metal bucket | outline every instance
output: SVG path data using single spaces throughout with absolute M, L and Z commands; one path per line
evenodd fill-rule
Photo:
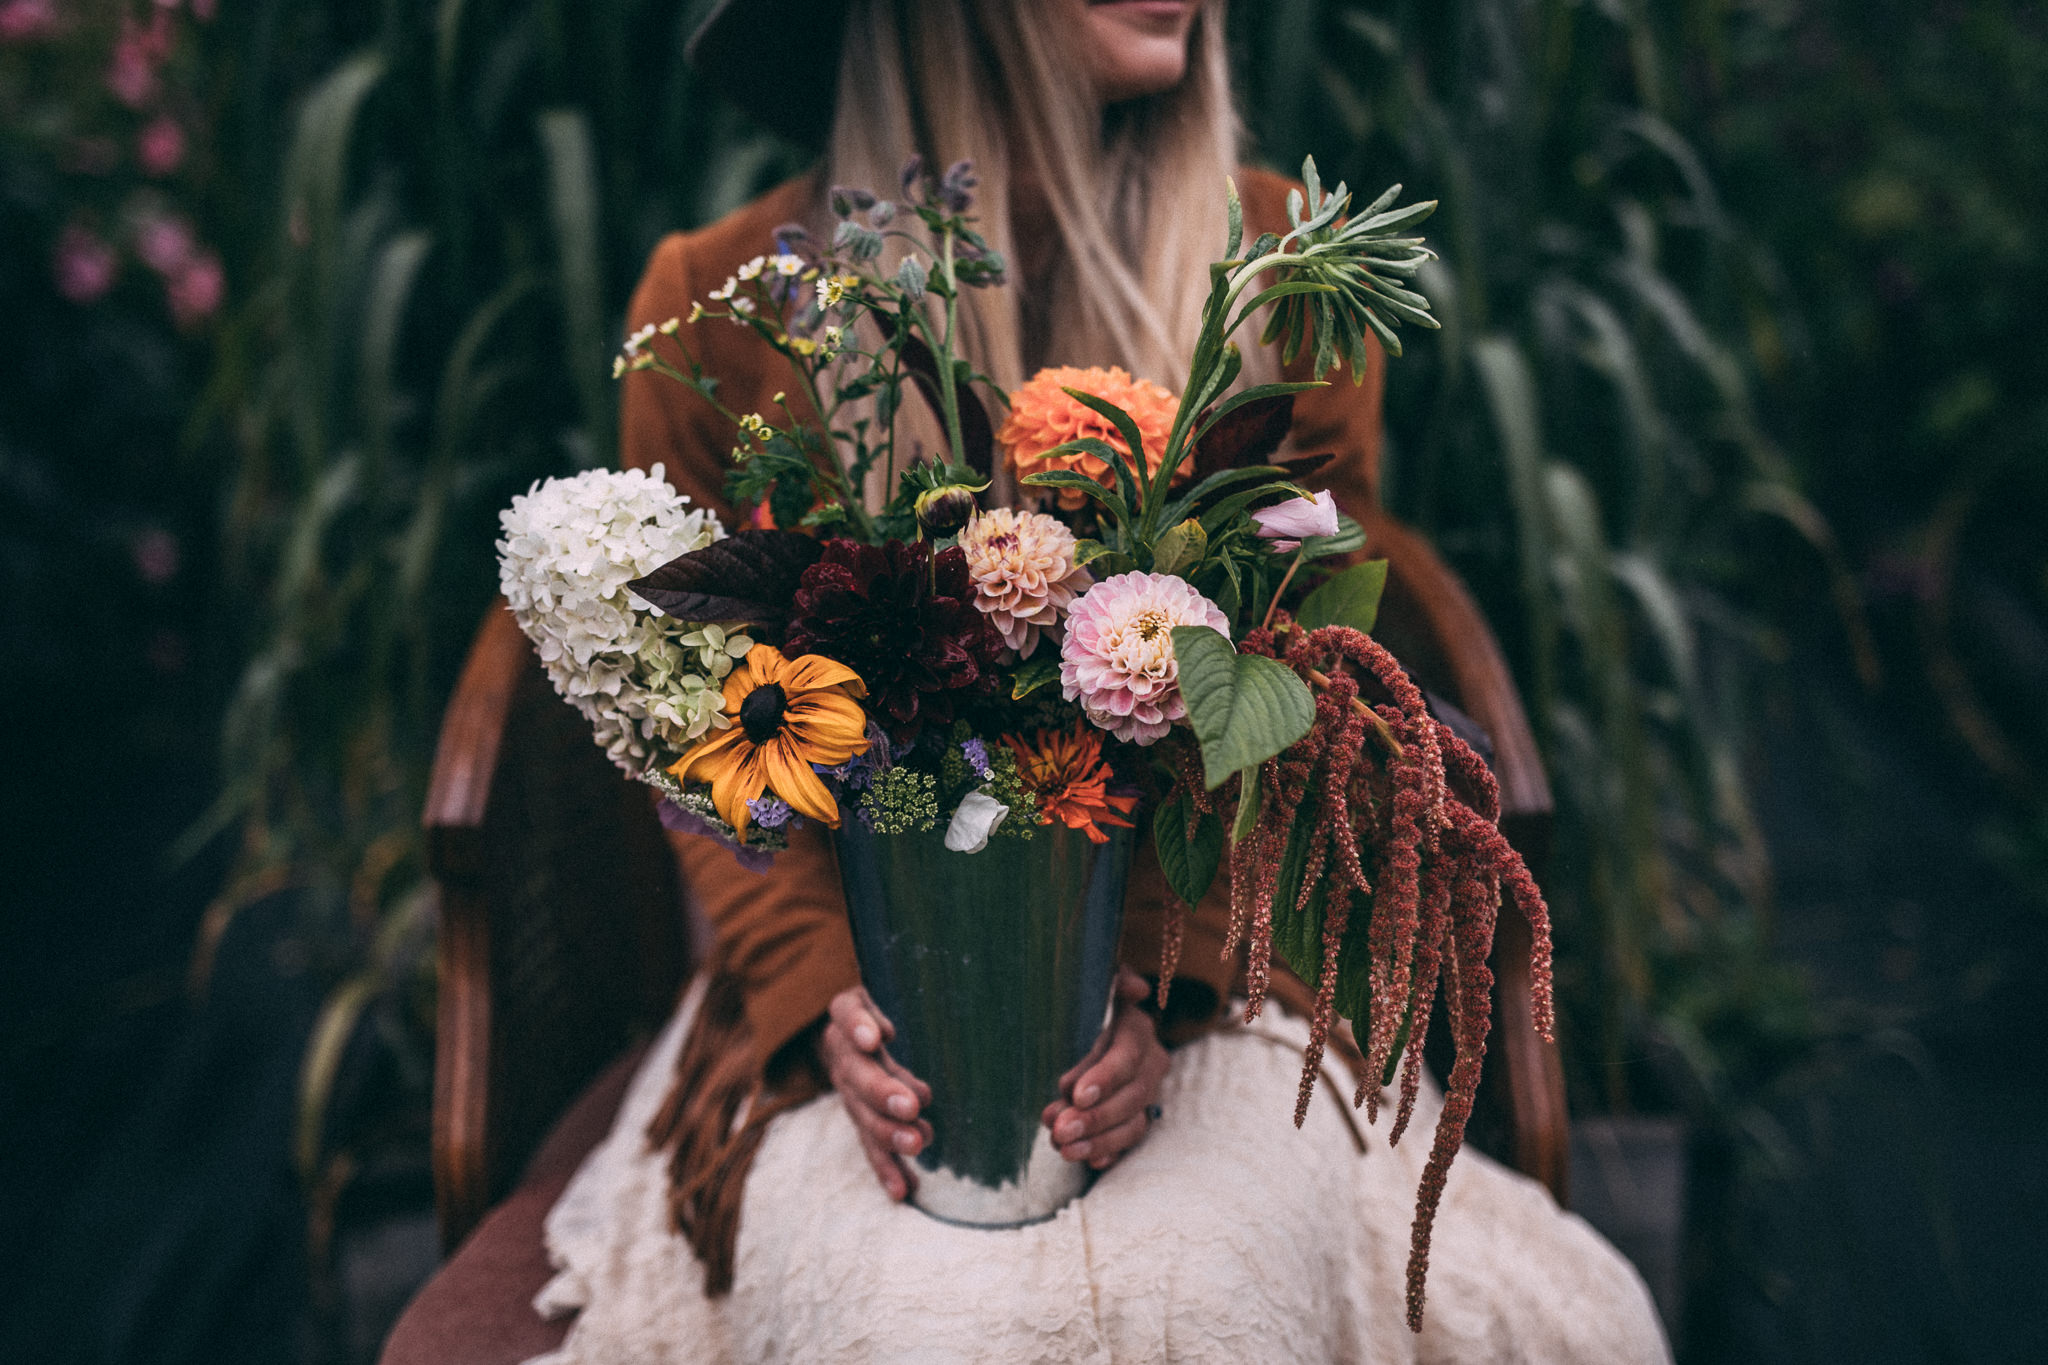
M 1101 846 L 1064 827 L 1042 827 L 1029 840 L 995 837 L 980 853 L 959 854 L 944 847 L 944 832 L 878 835 L 848 819 L 835 838 L 864 984 L 897 1031 L 889 1052 L 933 1090 L 926 1116 L 935 1138 L 918 1156 L 914 1206 L 939 1219 L 976 1226 L 1006 1227 L 1041 1221 L 1086 1190 L 1093 1174 L 1085 1165 L 1063 1161 L 1039 1120 L 1045 1106 L 1058 1097 L 1058 1079 L 1089 1051 L 1108 1017 L 1134 832 L 1115 828 Z

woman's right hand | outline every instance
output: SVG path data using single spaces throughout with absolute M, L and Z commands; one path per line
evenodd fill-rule
M 914 1186 L 914 1178 L 900 1160 L 921 1151 L 932 1138 L 931 1125 L 918 1117 L 931 1098 L 930 1088 L 882 1051 L 884 1043 L 893 1037 L 894 1029 L 862 987 L 842 991 L 830 1004 L 827 1023 L 818 1038 L 817 1053 L 853 1122 L 869 1162 L 890 1199 L 903 1200 Z

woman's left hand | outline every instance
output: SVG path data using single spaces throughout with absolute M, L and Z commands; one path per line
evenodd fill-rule
M 1069 1161 L 1085 1162 L 1098 1171 L 1107 1168 L 1144 1137 L 1152 1121 L 1147 1109 L 1157 1101 L 1170 1059 L 1159 1039 L 1152 1016 L 1136 1006 L 1150 993 L 1150 985 L 1126 967 L 1116 978 L 1113 1018 L 1087 1057 L 1060 1080 L 1063 1099 L 1048 1105 L 1041 1117 L 1061 1155 Z

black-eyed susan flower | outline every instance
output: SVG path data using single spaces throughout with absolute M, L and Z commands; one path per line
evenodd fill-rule
M 731 725 L 691 749 L 668 770 L 679 781 L 708 781 L 713 802 L 721 817 L 742 835 L 752 817 L 749 802 L 770 791 L 798 813 L 833 827 L 839 825 L 838 805 L 811 765 L 837 767 L 868 748 L 867 718 L 857 699 L 865 694 L 865 684 L 853 670 L 820 655 L 808 654 L 792 658 L 767 645 L 757 643 L 725 681 L 723 713 Z

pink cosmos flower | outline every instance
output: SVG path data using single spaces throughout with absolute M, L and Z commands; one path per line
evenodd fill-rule
M 137 226 L 135 237 L 135 253 L 154 270 L 168 279 L 176 279 L 195 259 L 196 245 L 191 225 L 180 217 L 152 214 Z
M 1258 526 L 1258 533 L 1276 553 L 1292 553 L 1307 537 L 1335 535 L 1339 529 L 1338 512 L 1331 492 L 1324 490 L 1315 494 L 1313 499 L 1291 498 L 1273 506 L 1254 510 L 1251 514 Z
M 1074 562 L 1076 539 L 1067 527 L 1048 514 L 999 508 L 978 514 L 958 537 L 975 587 L 975 605 L 1021 659 L 1030 657 L 1042 637 L 1060 638 L 1061 618 L 1071 602 L 1093 582 L 1091 576 Z
M 81 304 L 89 303 L 105 295 L 112 286 L 118 269 L 118 258 L 113 248 L 87 228 L 74 224 L 64 230 L 58 242 L 54 269 L 59 292 L 71 302 Z
M 174 118 L 164 115 L 150 122 L 138 136 L 136 153 L 138 163 L 147 175 L 161 177 L 173 174 L 183 162 L 186 151 L 186 139 L 183 129 Z
M 1178 688 L 1178 671 L 1171 633 L 1176 626 L 1207 626 L 1228 637 L 1228 620 L 1220 610 L 1182 578 L 1134 571 L 1107 579 L 1093 587 L 1071 607 L 1062 648 L 1061 681 L 1064 698 L 1080 701 L 1091 722 L 1125 741 L 1147 746 L 1164 736 L 1187 713 Z
M 58 28 L 58 17 L 54 4 L 49 0 L 11 0 L 0 7 L 0 41 L 11 42 L 27 41 L 53 33 Z
M 167 296 L 174 319 L 180 327 L 190 326 L 211 316 L 219 309 L 225 294 L 224 270 L 218 257 L 210 251 L 201 251 L 167 285 Z

